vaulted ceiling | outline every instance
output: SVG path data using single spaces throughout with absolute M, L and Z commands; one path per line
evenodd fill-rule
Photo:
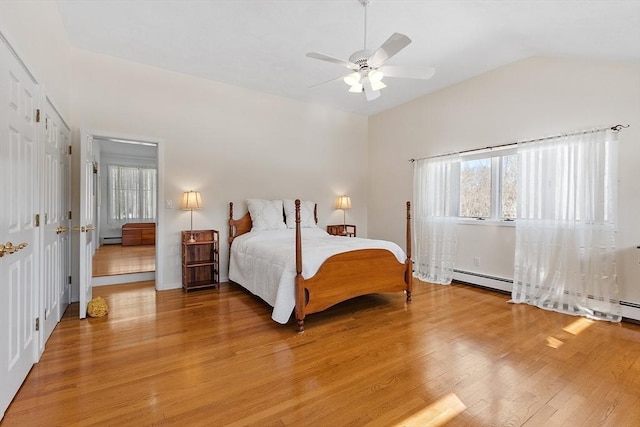
M 412 38 L 412 43 L 388 61 L 389 65 L 413 67 L 435 67 L 436 73 L 431 80 L 413 80 L 386 77 L 380 98 L 368 102 L 363 94 L 348 93 L 348 86 L 340 80 L 311 88 L 309 86 L 347 74 L 349 70 L 339 65 L 307 58 L 305 53 L 314 51 L 345 59 L 364 46 L 364 9 L 359 0 L 58 0 L 59 9 L 72 47 L 234 85 L 365 115 L 377 113 L 509 63 L 533 56 L 544 56 L 594 60 L 640 62 L 640 0 L 574 1 L 510 0 L 498 1 L 476 0 L 371 0 L 367 10 L 367 48 L 376 49 L 395 31 Z

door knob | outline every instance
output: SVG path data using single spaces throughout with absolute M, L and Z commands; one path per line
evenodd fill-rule
M 22 249 L 28 245 L 28 244 L 24 242 L 14 246 L 12 242 L 6 242 L 6 244 L 0 244 L 0 257 L 2 257 L 6 254 L 12 254 Z
M 58 226 L 56 229 L 56 234 L 60 234 L 68 231 L 70 229 L 67 227 Z

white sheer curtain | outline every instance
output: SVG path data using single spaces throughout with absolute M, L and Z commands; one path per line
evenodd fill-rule
M 516 222 L 516 246 L 514 280 L 512 302 L 526 303 L 550 310 L 597 319 L 621 321 L 621 312 L 617 291 L 615 258 L 616 246 L 615 242 L 617 195 L 617 133 L 608 129 L 521 144 L 518 149 L 519 172 L 518 177 L 518 214 Z
M 130 221 L 155 222 L 156 216 L 156 184 L 157 176 L 155 168 L 133 166 L 109 165 L 108 188 L 109 186 L 108 204 L 109 210 L 108 223 L 114 226 L 119 226 Z
M 457 242 L 457 228 L 460 156 L 455 154 L 435 158 L 416 160 L 414 164 L 414 198 L 413 208 L 414 230 L 413 238 L 414 260 L 414 275 L 421 280 L 433 283 L 450 284 L 452 280 L 455 261 Z

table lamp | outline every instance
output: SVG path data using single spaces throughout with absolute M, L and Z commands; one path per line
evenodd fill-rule
M 183 210 L 187 210 L 191 211 L 191 219 L 190 238 L 188 242 L 192 243 L 196 241 L 193 234 L 193 210 L 198 210 L 202 208 L 200 192 L 196 191 L 188 191 L 183 193 L 182 203 L 181 208 Z
M 351 201 L 349 196 L 343 195 L 338 198 L 337 203 L 337 209 L 342 209 L 343 211 L 343 233 L 347 233 L 346 226 L 346 210 L 351 208 Z

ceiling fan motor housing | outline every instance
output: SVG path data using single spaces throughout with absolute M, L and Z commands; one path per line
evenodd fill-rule
M 349 57 L 349 61 L 359 66 L 359 70 L 365 70 L 370 68 L 368 62 L 369 58 L 373 55 L 374 52 L 370 50 L 361 50 L 354 53 Z

